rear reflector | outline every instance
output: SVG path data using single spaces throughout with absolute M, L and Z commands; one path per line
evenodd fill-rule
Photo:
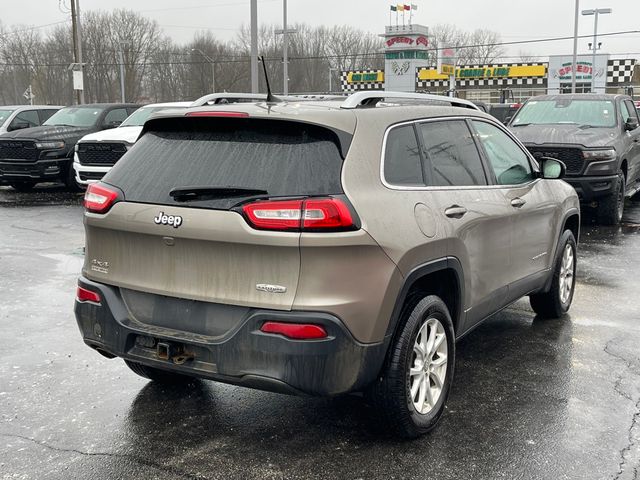
M 261 329 L 262 332 L 282 335 L 288 338 L 299 340 L 320 339 L 328 337 L 326 330 L 321 326 L 310 324 L 302 324 L 278 322 L 273 322 L 269 321 L 264 323 Z
M 187 117 L 219 117 L 244 118 L 249 117 L 249 114 L 245 112 L 240 112 L 218 111 L 196 111 L 192 112 L 185 113 Z
M 88 186 L 84 197 L 84 206 L 88 212 L 95 213 L 106 213 L 117 200 L 119 195 L 117 191 L 110 189 L 103 184 L 99 183 L 95 183 Z
M 86 289 L 82 287 L 78 286 L 77 289 L 77 300 L 80 302 L 89 302 L 93 303 L 100 304 L 101 300 L 100 295 L 97 293 Z
M 354 222 L 350 210 L 344 202 L 336 198 L 321 198 L 317 199 L 282 201 L 259 201 L 243 206 L 243 211 L 250 225 L 257 229 L 287 231 L 337 231 L 350 230 L 354 228 Z

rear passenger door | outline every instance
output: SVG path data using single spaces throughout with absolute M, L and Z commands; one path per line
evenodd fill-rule
M 511 207 L 507 205 L 501 192 L 492 188 L 475 139 L 466 119 L 448 119 L 422 122 L 418 124 L 419 137 L 425 160 L 425 180 L 429 187 L 425 194 L 425 202 L 434 208 L 444 228 L 444 235 L 448 239 L 447 254 L 456 258 L 461 262 L 464 271 L 466 296 L 464 308 L 467 313 L 466 328 L 500 308 L 507 301 L 512 259 L 510 245 L 512 226 L 507 222 Z
M 622 122 L 623 134 L 626 138 L 626 142 L 628 145 L 627 157 L 628 162 L 627 183 L 627 188 L 636 188 L 638 180 L 640 176 L 640 127 L 630 131 L 626 131 L 624 124 L 629 119 L 634 119 L 640 123 L 640 119 L 633 103 L 631 100 L 623 100 L 621 104 Z
M 492 177 L 509 210 L 504 219 L 505 226 L 509 227 L 513 234 L 511 248 L 512 258 L 509 272 L 510 298 L 514 299 L 524 295 L 546 278 L 545 270 L 551 266 L 557 236 L 558 210 L 550 184 L 540 179 L 538 174 L 534 170 L 527 154 L 503 129 L 485 120 L 476 119 L 471 122 L 488 163 Z

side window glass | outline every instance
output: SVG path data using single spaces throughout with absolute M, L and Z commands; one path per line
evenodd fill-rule
M 387 137 L 384 161 L 384 177 L 388 184 L 406 186 L 424 186 L 424 181 L 418 144 L 413 125 L 408 125 L 394 128 L 390 130 Z
M 44 110 L 39 110 L 40 124 L 44 123 L 47 120 L 55 113 L 56 113 L 56 110 L 50 109 L 42 109 Z
M 108 112 L 105 118 L 104 123 L 106 125 L 112 125 L 118 123 L 122 123 L 127 117 L 127 110 L 123 108 L 119 109 L 115 109 Z
M 487 183 L 481 159 L 471 133 L 465 121 L 439 121 L 423 123 L 420 127 L 428 166 L 427 171 L 430 171 L 428 185 L 435 186 L 461 186 L 486 185 Z
M 624 123 L 631 117 L 630 113 L 626 104 L 626 102 L 621 102 L 620 105 L 622 120 L 623 124 Z
M 533 172 L 526 153 L 505 133 L 500 129 L 490 123 L 473 120 L 473 123 L 486 153 L 490 164 L 494 172 L 499 185 L 513 185 L 525 183 L 531 181 L 534 177 Z
M 625 99 L 624 104 L 627 108 L 628 114 L 628 118 L 637 119 L 635 120 L 640 120 L 638 116 L 638 112 L 635 107 L 635 106 L 632 101 L 626 100 Z
M 28 128 L 38 126 L 39 124 L 39 119 L 36 110 L 29 110 L 18 113 L 11 123 L 10 128 L 15 129 L 21 124 L 28 124 Z M 26 128 L 25 126 L 21 128 Z

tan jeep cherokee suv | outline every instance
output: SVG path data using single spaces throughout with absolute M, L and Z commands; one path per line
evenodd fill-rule
M 342 101 L 238 104 L 164 112 L 148 121 L 138 142 L 99 183 L 89 186 L 85 198 L 86 256 L 75 305 L 77 321 L 86 343 L 107 357 L 122 357 L 133 372 L 156 381 L 180 381 L 193 376 L 284 393 L 319 395 L 365 392 L 399 434 L 413 438 L 433 428 L 441 414 L 453 379 L 456 340 L 472 330 L 479 322 L 527 294 L 535 311 L 545 317 L 558 317 L 567 312 L 573 297 L 580 206 L 574 189 L 559 179 L 565 168 L 553 158 L 537 163 L 522 145 L 498 122 L 461 99 L 373 92 L 355 94 Z

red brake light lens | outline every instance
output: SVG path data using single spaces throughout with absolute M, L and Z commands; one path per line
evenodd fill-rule
M 291 339 L 302 340 L 320 339 L 329 337 L 326 331 L 322 326 L 310 324 L 300 324 L 268 321 L 263 324 L 261 331 L 265 333 L 279 334 Z
M 77 300 L 80 302 L 89 302 L 93 303 L 100 304 L 101 300 L 100 295 L 97 293 L 84 288 L 78 285 L 77 290 Z
M 350 210 L 342 200 L 335 198 L 322 198 L 318 199 L 281 201 L 259 201 L 242 206 L 243 211 L 251 226 L 257 229 L 287 231 L 333 231 L 348 230 L 354 228 L 354 222 Z
M 119 194 L 117 191 L 110 189 L 103 184 L 96 183 L 88 186 L 84 198 L 84 206 L 88 212 L 95 213 L 106 213 L 118 199 Z
M 215 117 L 238 118 L 244 118 L 249 117 L 249 114 L 245 112 L 216 111 L 215 111 L 196 111 L 192 112 L 185 113 L 187 117 Z

